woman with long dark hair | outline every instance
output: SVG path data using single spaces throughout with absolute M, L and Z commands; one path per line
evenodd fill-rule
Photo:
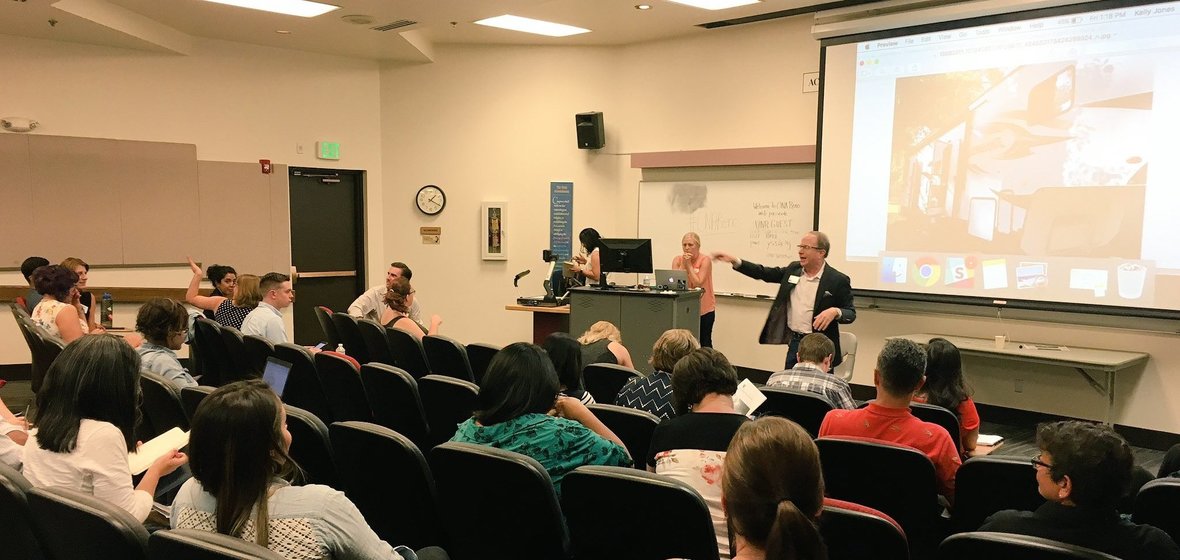
M 582 345 L 577 340 L 566 333 L 560 332 L 555 332 L 546 337 L 542 346 L 553 365 L 559 379 L 561 395 L 577 399 L 587 405 L 595 403 L 594 398 L 584 388 L 582 371 L 583 367 Z
M 795 422 L 777 417 L 764 417 L 739 427 L 727 450 L 722 477 L 723 503 L 733 530 L 736 546 L 734 560 L 827 560 L 827 551 L 815 523 L 816 518 L 822 510 L 824 486 L 818 450 L 809 434 Z
M 593 228 L 584 228 L 579 234 L 579 239 L 585 256 L 578 254 L 573 256 L 574 260 L 578 263 L 580 272 L 589 280 L 598 281 L 601 274 L 600 255 L 599 250 L 601 246 L 601 235 Z
M 261 380 L 246 380 L 223 386 L 201 401 L 192 420 L 189 447 L 193 477 L 181 487 L 171 510 L 171 526 L 222 533 L 260 544 L 287 558 L 378 559 L 414 558 L 412 551 L 383 542 L 368 525 L 355 505 L 341 492 L 322 485 L 291 486 L 300 469 L 289 455 L 291 435 L 286 426 L 286 412 L 278 396 Z
M 139 384 L 140 358 L 128 343 L 113 335 L 101 334 L 83 337 L 67 346 L 50 367 L 36 396 L 36 411 L 32 419 L 33 429 L 25 446 L 23 474 L 35 487 L 62 487 L 94 495 L 124 509 L 141 522 L 150 512 L 158 480 L 187 462 L 187 456 L 174 450 L 160 457 L 148 468 L 139 484 L 133 487 L 127 454 L 136 448 L 135 427 L 139 420 L 140 389 Z
M 959 419 L 960 429 L 958 436 L 961 440 L 964 453 L 969 453 L 976 448 L 979 434 L 980 420 L 976 407 L 971 397 L 972 392 L 965 382 L 962 369 L 960 352 L 954 344 L 944 338 L 935 338 L 930 340 L 926 346 L 927 357 L 926 378 L 925 383 L 914 397 L 915 401 L 937 405 L 954 412 Z

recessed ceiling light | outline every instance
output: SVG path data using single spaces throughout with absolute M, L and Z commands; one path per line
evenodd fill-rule
M 291 31 L 287 30 L 276 30 L 276 33 L 284 35 L 290 35 L 291 33 Z
M 639 4 L 634 6 L 636 10 L 649 10 L 653 7 L 652 6 L 648 4 Z
M 699 8 L 710 10 L 718 10 L 754 4 L 761 2 L 761 0 L 668 0 L 672 2 Z
M 590 32 L 590 30 L 574 26 L 510 15 L 502 15 L 473 22 L 476 24 L 523 32 L 544 35 L 554 37 L 562 37 Z
M 227 5 L 308 18 L 317 16 L 340 8 L 336 6 L 308 0 L 205 0 L 207 1 Z

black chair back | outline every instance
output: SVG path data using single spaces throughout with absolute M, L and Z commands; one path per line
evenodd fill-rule
M 434 480 L 425 458 L 417 446 L 403 435 L 384 427 L 364 422 L 336 422 L 329 427 L 331 439 L 345 493 L 359 509 L 370 526 L 382 540 L 416 549 L 428 546 L 443 546 L 443 528 L 439 518 Z
M 58 488 L 33 488 L 27 495 L 33 526 L 44 551 L 51 560 L 108 560 L 114 558 L 122 560 L 146 560 L 148 533 L 142 524 L 123 509 L 107 501 L 80 492 Z
M 1173 539 L 1180 541 L 1180 512 L 1177 507 L 1180 502 L 1180 478 L 1164 477 L 1149 482 L 1141 487 L 1135 498 L 1132 519 L 1136 523 L 1149 524 L 1167 532 Z
M 200 382 L 205 385 L 216 387 L 222 384 L 228 370 L 232 367 L 232 362 L 221 336 L 219 324 L 204 317 L 197 317 L 194 322 L 194 339 L 191 349 L 194 354 L 199 356 L 199 360 L 202 366 Z
M 65 346 L 64 341 L 57 337 L 51 335 L 42 328 L 30 322 L 29 329 L 33 336 L 35 344 L 33 352 L 32 365 L 36 367 L 31 373 L 31 387 L 34 393 L 38 391 L 46 374 Z
M 430 368 L 421 341 L 410 334 L 397 328 L 386 328 L 386 335 L 392 349 L 396 365 L 417 378 L 430 374 Z
M 576 558 L 691 558 L 695 560 L 719 559 L 718 544 L 709 508 L 699 493 L 682 481 L 634 469 L 603 466 L 583 466 L 566 475 L 562 483 L 562 508 L 568 524 L 573 553 Z
M 583 378 L 585 389 L 594 397 L 595 401 L 603 403 L 614 403 L 618 394 L 624 385 L 633 378 L 641 376 L 639 372 L 628 367 L 612 364 L 596 363 L 587 365 L 583 368 Z
M 274 355 L 274 345 L 271 341 L 256 335 L 243 335 L 243 342 L 247 359 L 253 371 L 256 372 L 258 377 L 262 376 L 265 370 L 268 359 Z
M 361 380 L 370 403 L 375 423 L 395 431 L 405 436 L 421 448 L 426 448 L 430 444 L 429 429 L 424 408 L 419 394 L 417 382 L 407 372 L 393 366 L 371 362 L 362 366 L 360 372 Z
M 896 520 L 910 538 L 911 551 L 924 550 L 940 541 L 945 531 L 940 517 L 942 509 L 939 503 L 935 470 L 929 458 L 915 449 L 881 443 L 825 437 L 816 440 L 822 464 L 826 494 L 833 498 L 849 501 L 879 510 Z M 873 476 L 866 476 L 865 469 L 871 467 Z
M 492 558 L 541 558 L 553 560 L 569 558 L 568 539 L 551 479 L 545 469 L 533 458 L 505 450 L 465 443 L 447 442 L 432 449 L 429 454 L 430 466 L 435 478 L 443 524 L 449 532 L 448 554 L 455 560 L 470 560 Z
M 499 346 L 483 343 L 468 343 L 466 349 L 469 363 L 470 363 L 474 379 L 477 384 L 481 384 L 488 367 L 492 359 L 501 348 Z
M 636 468 L 641 469 L 646 469 L 646 462 L 654 429 L 660 422 L 660 418 L 649 412 L 622 406 L 595 403 L 588 406 L 595 416 L 622 440 L 633 460 Z
M 214 387 L 202 385 L 193 387 L 185 387 L 180 390 L 180 401 L 186 417 L 190 423 L 200 402 L 217 389 Z
M 362 364 L 371 361 L 368 350 L 356 319 L 346 313 L 337 312 L 332 314 L 331 318 L 341 342 L 345 348 L 345 352 Z
M 160 375 L 152 372 L 142 371 L 139 380 L 142 393 L 142 410 L 156 435 L 163 433 L 174 427 L 179 427 L 187 431 L 189 427 L 188 420 L 181 402 L 180 389 Z
M 837 407 L 825 396 L 810 392 L 773 386 L 766 386 L 761 388 L 767 399 L 757 410 L 758 416 L 777 416 L 789 419 L 797 423 L 807 431 L 813 438 L 818 436 L 820 426 L 826 414 Z
M 386 328 L 375 321 L 360 318 L 357 322 L 358 329 L 365 346 L 369 361 L 361 364 L 373 362 L 390 365 L 395 365 L 394 356 L 385 332 Z
M 425 335 L 422 340 L 423 349 L 432 374 L 449 376 L 472 382 L 476 382 L 467 354 L 466 348 L 458 341 L 442 335 Z
M 472 383 L 446 376 L 428 375 L 417 380 L 419 393 L 430 429 L 431 446 L 447 441 L 454 436 L 458 425 L 470 418 L 477 405 L 479 387 Z
M 191 529 L 158 530 L 151 534 L 148 543 L 148 556 L 150 560 L 283 560 L 284 557 L 258 544 L 235 537 L 214 532 Z
M 1009 509 L 1033 511 L 1045 502 L 1039 492 L 1034 469 L 1027 459 L 1002 456 L 982 456 L 969 459 L 956 472 L 955 493 L 955 505 L 952 515 L 952 523 L 956 531 L 975 531 L 981 526 L 987 517 L 999 511 Z
M 6 537 L 3 541 L 4 557 L 16 560 L 38 560 L 42 558 L 39 544 L 33 531 L 27 497 L 27 493 L 33 489 L 31 485 L 18 471 L 0 461 L 0 527 L 3 527 Z
M 286 406 L 288 430 L 291 434 L 292 438 L 289 454 L 303 470 L 306 476 L 305 481 L 310 483 L 327 485 L 343 491 L 334 459 L 327 426 L 318 418 L 307 411 L 290 405 Z
M 961 456 L 963 452 L 961 438 L 960 435 L 960 424 L 958 418 L 954 412 L 943 407 L 931 404 L 914 402 L 910 406 L 912 414 L 923 421 L 934 423 L 946 429 Z
M 820 532 L 828 549 L 828 560 L 858 560 L 869 558 L 876 560 L 908 560 L 910 556 L 906 535 L 899 525 L 879 511 L 864 507 L 849 507 L 856 504 L 842 504 L 838 501 L 826 500 L 819 521 Z
M 311 353 L 304 347 L 289 343 L 283 343 L 275 346 L 275 358 L 292 364 L 282 398 L 284 403 L 307 410 L 327 423 L 334 420 L 326 397 L 320 382 L 314 360 Z
M 333 312 L 329 308 L 322 306 L 315 306 L 315 313 L 318 321 L 323 331 L 324 341 L 327 347 L 333 350 L 342 343 L 332 318 Z
M 229 370 L 223 372 L 222 385 L 245 379 L 261 377 L 261 370 L 255 370 L 246 349 L 242 333 L 238 330 L 231 327 L 221 326 L 219 330 L 223 344 L 228 357 Z
M 332 352 L 319 352 L 314 357 L 316 370 L 333 419 L 337 421 L 356 421 L 373 422 L 373 417 L 369 402 L 360 376 L 359 365 L 351 357 Z
M 938 559 L 943 560 L 993 560 L 997 559 L 1010 560 L 1117 560 L 1116 557 L 1090 549 L 1037 537 L 1005 533 L 983 532 L 969 532 L 950 536 L 938 547 Z
M 31 387 L 35 394 L 39 389 L 45 368 L 39 368 L 37 362 L 38 352 L 36 335 L 33 335 L 31 317 L 21 306 L 16 303 L 10 303 L 10 308 L 29 349 L 31 358 L 31 373 L 35 374 L 41 373 L 31 380 Z

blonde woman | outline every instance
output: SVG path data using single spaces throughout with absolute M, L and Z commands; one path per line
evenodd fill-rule
M 612 363 L 630 368 L 635 368 L 629 352 L 622 343 L 620 330 L 609 321 L 597 321 L 577 339 L 582 346 L 583 366 L 595 363 Z
M 255 308 L 262 299 L 262 292 L 260 288 L 260 280 L 258 276 L 247 274 L 238 276 L 232 299 L 224 296 L 205 296 L 198 294 L 201 281 L 204 277 L 204 271 L 189 256 L 188 261 L 193 274 L 185 299 L 188 303 L 203 310 L 212 311 L 216 322 L 224 326 L 228 326 L 240 330 L 245 317 Z

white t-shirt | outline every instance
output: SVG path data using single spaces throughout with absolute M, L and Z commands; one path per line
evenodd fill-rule
M 24 449 L 23 474 L 35 488 L 64 488 L 88 494 L 107 501 L 129 512 L 133 517 L 142 522 L 146 519 L 152 507 L 153 497 L 146 492 L 134 489 L 128 462 L 127 447 L 123 435 L 117 427 L 111 423 L 83 418 L 80 423 L 75 449 L 69 453 L 56 453 L 41 448 L 38 442 L 36 429 L 31 430 Z

